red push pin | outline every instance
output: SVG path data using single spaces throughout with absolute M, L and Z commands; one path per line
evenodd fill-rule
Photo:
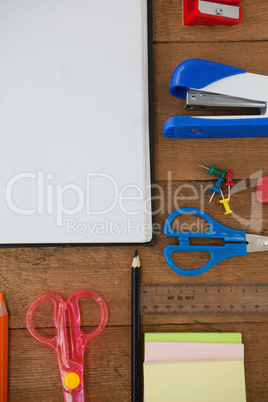
M 228 198 L 230 198 L 230 187 L 235 185 L 235 184 L 232 180 L 232 175 L 233 171 L 231 170 L 226 170 L 227 178 L 226 182 L 223 184 L 226 186 L 228 186 Z
M 268 203 L 268 177 L 266 176 L 258 179 L 257 186 L 257 200 L 262 203 Z

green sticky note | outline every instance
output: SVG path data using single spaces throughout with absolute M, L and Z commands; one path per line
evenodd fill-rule
M 152 341 L 163 342 L 198 342 L 219 343 L 242 343 L 242 337 L 241 333 L 211 333 L 207 332 L 201 333 L 169 333 L 145 333 L 145 342 L 149 341 L 154 342 Z
M 172 402 L 227 402 L 246 402 L 245 382 L 244 373 L 244 361 L 212 361 L 206 362 L 202 361 L 196 362 L 170 363 L 148 363 L 144 364 L 144 397 L 145 402 L 161 402 L 165 401 Z

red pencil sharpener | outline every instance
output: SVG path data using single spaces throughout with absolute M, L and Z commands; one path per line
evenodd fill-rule
M 257 196 L 257 200 L 262 203 L 268 203 L 268 177 L 266 176 L 267 177 L 262 177 L 258 179 L 257 184 L 257 193 L 256 191 Z
M 204 0 L 183 0 L 183 25 L 192 26 L 200 25 L 207 26 L 211 26 L 222 25 L 229 26 L 238 24 L 242 18 L 241 9 L 239 6 L 241 0 L 220 0 L 219 2 L 215 2 L 210 0 L 202 1 Z

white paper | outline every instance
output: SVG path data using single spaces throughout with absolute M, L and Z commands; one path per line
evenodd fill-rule
M 149 181 L 149 149 L 147 87 L 147 45 L 143 38 L 147 23 L 146 0 L 0 0 L 0 130 L 1 136 L 0 159 L 0 243 L 101 243 L 144 242 L 152 239 Z M 144 211 L 143 205 L 145 201 L 149 211 Z M 127 195 L 133 199 L 124 200 Z

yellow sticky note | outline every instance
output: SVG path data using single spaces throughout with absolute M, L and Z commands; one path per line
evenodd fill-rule
M 145 402 L 215 402 L 246 402 L 245 382 L 244 373 L 244 361 L 200 361 L 198 362 L 168 363 L 144 364 L 144 382 Z

